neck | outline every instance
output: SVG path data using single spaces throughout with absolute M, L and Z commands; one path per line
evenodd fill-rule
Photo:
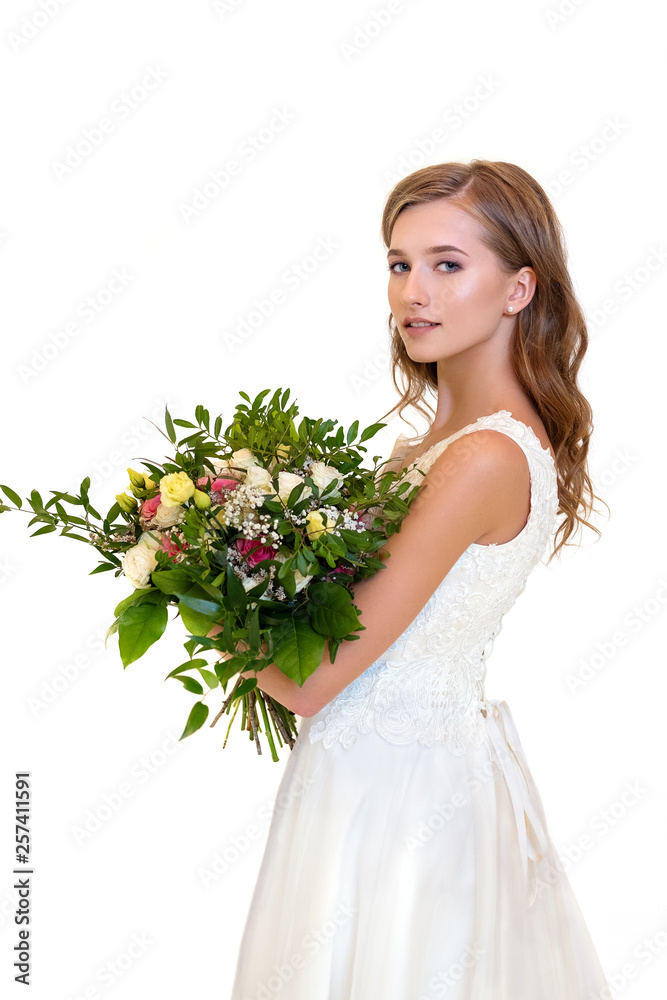
M 452 433 L 475 421 L 478 417 L 525 404 L 526 395 L 514 372 L 507 347 L 492 339 L 454 357 L 437 361 L 437 406 L 431 429 L 440 436 L 444 433 Z

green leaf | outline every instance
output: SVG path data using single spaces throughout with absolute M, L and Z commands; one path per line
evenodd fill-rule
M 119 619 L 116 619 L 109 628 L 106 633 L 105 638 L 105 647 L 109 637 L 117 632 L 119 627 Z
M 120 508 L 117 502 L 114 503 L 108 512 L 104 522 L 104 530 L 108 533 L 110 526 L 120 514 Z
M 120 602 L 115 609 L 114 613 L 116 617 L 120 617 L 126 609 L 136 603 L 142 603 L 141 598 L 152 592 L 156 595 L 156 599 L 160 599 L 160 594 L 152 587 L 146 588 L 136 589 L 127 597 Z
M 234 609 L 243 611 L 247 606 L 247 595 L 240 580 L 234 571 L 231 565 L 227 566 L 227 595 Z
M 329 582 L 319 582 L 309 586 L 308 592 L 309 602 L 307 609 L 312 627 L 320 634 L 337 638 L 343 638 L 360 626 L 359 618 L 352 604 L 352 596 L 345 586 Z
M 240 670 L 244 668 L 245 664 L 244 658 L 232 656 L 223 660 L 222 658 L 214 664 L 214 670 L 221 684 L 226 684 L 226 682 Z
M 191 693 L 200 694 L 200 695 L 204 693 L 201 683 L 194 678 L 184 675 L 180 675 L 176 678 L 182 683 L 186 690 L 190 691 Z
M 54 531 L 56 530 L 56 524 L 50 524 L 44 526 L 31 534 L 31 538 L 32 537 Z
M 179 612 L 185 627 L 190 635 L 206 635 L 213 625 L 217 623 L 215 619 L 194 610 L 182 602 L 179 606 Z
M 209 713 L 209 707 L 200 701 L 195 703 L 191 710 L 184 730 L 179 740 L 180 741 L 198 730 L 203 725 L 207 718 Z
M 299 499 L 307 484 L 304 482 L 299 483 L 291 490 L 286 502 L 287 507 L 293 508 Z
M 180 571 L 171 570 L 154 571 L 151 575 L 152 582 L 165 594 L 178 596 L 179 604 L 183 603 L 194 610 L 206 616 L 216 617 L 220 612 L 222 606 L 217 602 L 212 601 L 208 593 L 197 583 Z
M 273 660 L 286 676 L 301 686 L 321 662 L 324 652 L 326 641 L 325 637 L 314 630 L 306 619 L 293 617 L 275 626 L 272 631 L 272 636 L 275 646 L 273 653 Z
M 129 607 L 121 616 L 119 620 L 119 645 L 121 657 L 124 667 L 140 658 L 152 644 L 158 640 L 165 630 L 168 619 L 166 600 L 159 603 L 145 602 L 141 604 Z
M 355 420 L 348 430 L 346 440 L 348 445 L 354 440 L 357 435 L 359 426 L 359 421 Z
M 55 505 L 57 513 L 62 520 L 67 523 L 69 519 L 67 513 L 63 507 L 62 504 L 56 501 Z M 85 521 L 79 519 L 80 523 L 85 523 Z
M 40 512 L 44 510 L 44 504 L 41 496 L 37 490 L 32 490 L 30 496 L 29 501 L 35 512 Z
M 255 653 L 259 650 L 260 642 L 259 608 L 257 604 L 251 613 L 248 623 L 247 621 L 248 633 L 248 644 L 251 652 Z
M 375 435 L 382 427 L 387 426 L 383 423 L 374 423 L 368 427 L 363 431 L 359 440 L 359 443 L 361 443 Z
M 82 526 L 86 527 L 87 523 L 84 519 L 78 516 L 68 513 L 64 519 L 62 520 L 66 520 L 69 524 L 73 524 Z
M 75 539 L 83 542 L 87 544 L 91 544 L 91 540 L 89 538 L 75 534 L 66 527 L 62 529 L 61 534 L 62 536 Z
M 16 492 L 7 486 L 0 485 L 0 489 L 2 489 L 5 494 L 19 509 L 22 508 L 22 500 Z
M 98 563 L 98 566 L 91 571 L 88 575 L 92 575 L 107 571 L 112 570 L 116 568 L 113 563 L 106 562 Z
M 234 694 L 234 700 L 236 700 L 255 688 L 257 685 L 257 677 L 251 677 L 243 681 L 236 690 Z
M 172 444 L 176 444 L 176 435 L 172 419 L 169 413 L 167 405 L 165 407 L 165 424 L 167 431 L 168 436 Z
M 176 676 L 188 670 L 202 666 L 207 666 L 207 661 L 202 658 L 197 659 L 189 659 L 172 670 L 167 676 L 165 680 Z
M 212 689 L 218 686 L 219 682 L 216 674 L 209 670 L 204 668 L 198 668 L 199 672 L 203 679 L 210 689 Z

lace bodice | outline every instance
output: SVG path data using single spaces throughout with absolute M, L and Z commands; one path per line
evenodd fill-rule
M 376 732 L 389 742 L 401 745 L 418 741 L 429 746 L 442 740 L 455 755 L 462 755 L 468 742 L 478 746 L 485 738 L 483 711 L 486 707 L 484 688 L 486 665 L 503 618 L 525 586 L 528 575 L 543 556 L 555 525 L 558 506 L 556 467 L 550 452 L 543 448 L 534 431 L 504 409 L 481 418 L 431 447 L 412 463 L 400 481 L 419 483 L 434 461 L 454 439 L 481 429 L 494 429 L 506 434 L 518 443 L 526 455 L 530 474 L 530 511 L 524 528 L 507 543 L 471 544 L 452 567 L 413 621 L 382 655 L 316 715 L 304 721 L 311 743 L 321 740 L 327 748 L 338 742 L 348 749 L 361 733 Z M 403 434 L 396 441 L 393 458 L 400 458 L 402 446 L 408 440 Z

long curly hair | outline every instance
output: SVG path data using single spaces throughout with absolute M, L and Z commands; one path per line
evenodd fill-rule
M 558 481 L 559 514 L 565 515 L 556 530 L 550 562 L 582 524 L 601 534 L 598 528 L 587 520 L 599 498 L 594 492 L 587 465 L 587 455 L 593 424 L 591 407 L 577 385 L 577 375 L 589 341 L 583 311 L 576 298 L 566 262 L 567 251 L 562 227 L 543 188 L 525 170 L 512 163 L 475 159 L 467 163 L 450 162 L 421 168 L 398 182 L 385 201 L 380 234 L 388 250 L 396 218 L 405 207 L 450 197 L 482 225 L 482 242 L 497 255 L 499 266 L 509 274 L 529 265 L 536 274 L 536 290 L 529 304 L 517 314 L 510 350 L 513 370 L 543 423 L 554 450 Z M 412 405 L 429 419 L 427 407 L 435 417 L 434 409 L 424 398 L 429 391 L 437 392 L 437 362 L 416 362 L 408 354 L 392 314 L 388 319 L 392 381 L 401 398 L 384 416 Z

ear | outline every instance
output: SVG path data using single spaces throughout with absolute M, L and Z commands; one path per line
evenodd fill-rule
M 522 268 L 515 275 L 509 288 L 509 293 L 507 299 L 507 304 L 513 307 L 512 311 L 514 315 L 529 304 L 535 293 L 537 285 L 535 271 L 530 267 L 527 266 Z

